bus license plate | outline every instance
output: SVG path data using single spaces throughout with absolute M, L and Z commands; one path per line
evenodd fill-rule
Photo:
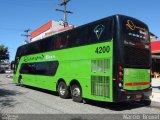
M 139 94 L 137 96 L 136 94 L 136 99 L 139 99 L 143 97 L 141 96 L 143 95 Z

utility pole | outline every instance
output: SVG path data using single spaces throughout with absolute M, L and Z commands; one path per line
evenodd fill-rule
M 24 41 L 25 44 L 28 44 L 29 43 L 29 39 L 30 35 L 29 36 L 29 31 L 31 31 L 29 28 L 24 30 L 25 34 L 21 34 L 21 36 L 27 37 L 26 38 Z
M 74 13 L 70 11 L 67 11 L 67 5 L 69 1 L 70 3 L 70 0 L 65 0 L 61 3 L 57 5 L 62 6 L 64 6 L 64 10 L 57 9 L 55 10 L 63 13 L 64 13 L 64 18 L 63 23 L 64 27 L 67 27 L 68 26 L 67 13 L 72 14 Z

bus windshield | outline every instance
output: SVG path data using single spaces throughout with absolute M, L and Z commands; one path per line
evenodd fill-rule
M 126 67 L 144 68 L 149 68 L 150 64 L 150 42 L 148 29 L 146 25 L 138 20 L 128 17 L 127 17 L 122 20 L 122 32 L 124 48 L 124 62 Z

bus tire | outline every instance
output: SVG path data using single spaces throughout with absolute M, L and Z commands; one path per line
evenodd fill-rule
M 67 84 L 66 86 L 65 82 L 61 81 L 58 85 L 58 93 L 61 98 L 66 99 L 70 97 L 70 91 L 68 89 Z
M 82 90 L 79 84 L 73 84 L 71 87 L 71 93 L 73 101 L 77 102 L 82 103 L 83 100 L 82 95 Z

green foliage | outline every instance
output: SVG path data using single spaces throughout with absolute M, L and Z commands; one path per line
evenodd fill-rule
M 4 61 L 9 60 L 9 56 L 8 47 L 3 46 L 5 45 L 0 45 L 0 61 Z

